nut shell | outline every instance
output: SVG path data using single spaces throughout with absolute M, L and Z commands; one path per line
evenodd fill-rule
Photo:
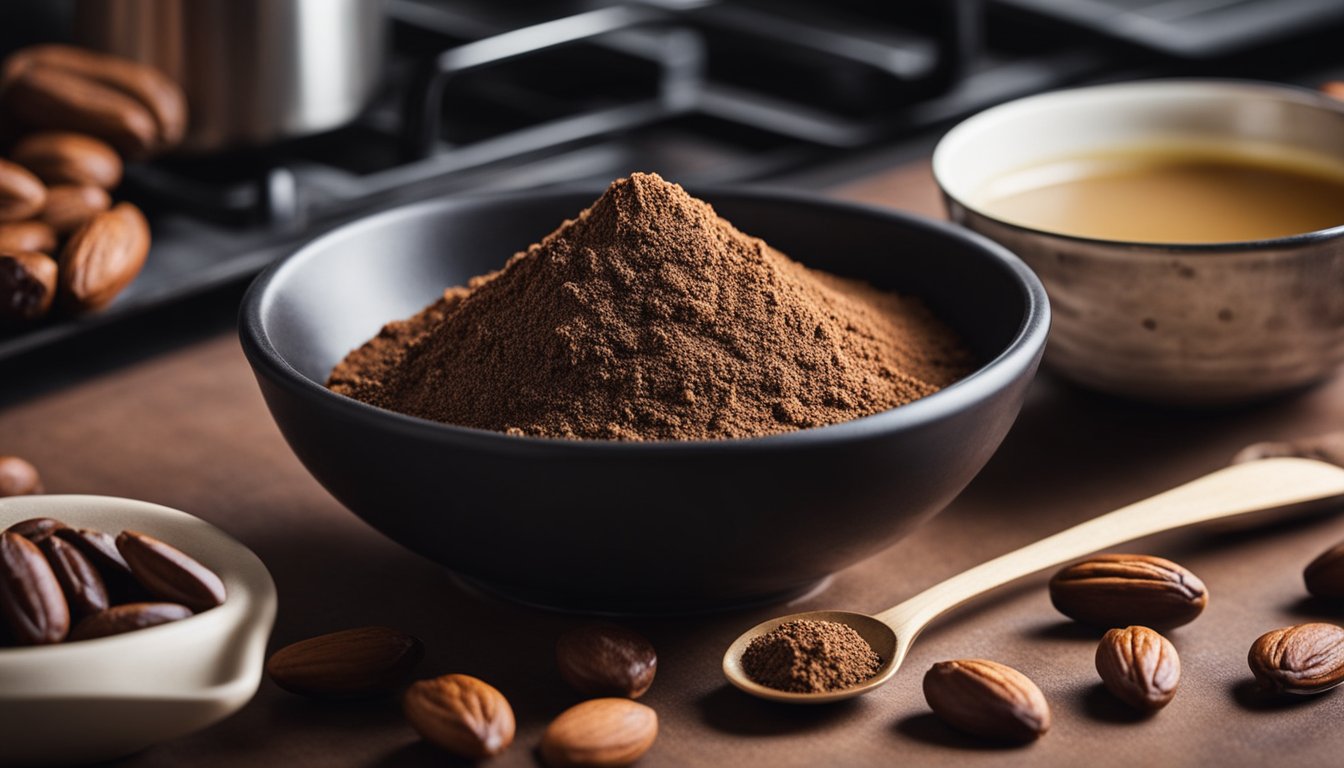
M 923 689 L 927 703 L 937 716 L 952 727 L 975 736 L 1011 742 L 1023 743 L 1035 740 L 1048 731 L 1051 724 L 1050 709 L 1040 688 L 1021 672 L 1000 663 L 977 659 L 938 662 L 928 671 L 923 679 Z
M 70 624 L 69 609 L 56 576 L 36 544 L 14 532 L 6 531 L 0 534 L 0 615 L 7 621 L 12 637 L 22 644 L 32 645 L 57 643 L 66 638 Z
M 17 456 L 0 456 L 0 497 L 39 494 L 44 490 L 39 473 L 31 463 Z
M 1154 630 L 1140 626 L 1110 629 L 1099 643 L 1095 658 L 1096 668 L 1106 688 L 1114 695 L 1132 707 L 1144 711 L 1155 711 L 1164 707 L 1173 699 L 1180 681 L 1181 669 L 1179 657 L 1171 642 Z
M 1202 581 L 1187 569 L 1171 561 L 1146 555 L 1108 554 L 1093 557 L 1067 566 L 1056 573 L 1049 583 L 1050 600 L 1060 612 L 1081 623 L 1107 628 L 1137 625 L 1165 629 L 1186 624 L 1198 617 L 1208 603 L 1208 592 Z
M 120 634 L 176 621 L 192 616 L 193 612 L 184 606 L 170 603 L 128 603 L 115 606 L 89 616 L 79 622 L 71 632 L 68 640 L 73 641 L 88 640 Z
M 48 225 L 59 235 L 65 236 L 79 229 L 97 214 L 107 210 L 111 205 L 111 200 L 106 190 L 100 187 L 91 185 L 70 185 L 66 184 L 49 187 L 46 203 L 38 219 Z
M 127 530 L 116 537 L 117 548 L 129 566 L 135 579 L 161 601 L 180 603 L 197 612 L 204 611 L 222 604 L 226 597 L 224 584 L 215 573 L 176 548 L 144 533 Z
M 1306 588 L 1311 595 L 1327 600 L 1337 600 L 1344 599 L 1344 541 L 1323 553 L 1306 566 L 1303 575 Z

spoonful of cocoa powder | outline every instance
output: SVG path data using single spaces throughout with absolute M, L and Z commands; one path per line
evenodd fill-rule
M 614 182 L 594 204 L 492 273 L 474 278 L 407 320 L 393 322 L 336 366 L 327 385 L 336 392 L 393 411 L 445 423 L 528 436 L 612 440 L 699 440 L 754 437 L 838 423 L 878 413 L 929 395 L 969 374 L 974 361 L 963 343 L 919 300 L 803 266 L 718 216 L 711 206 L 654 174 L 637 174 Z

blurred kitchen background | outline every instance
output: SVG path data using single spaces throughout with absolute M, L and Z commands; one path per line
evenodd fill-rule
M 185 83 L 194 123 L 187 151 L 130 168 L 118 195 L 142 205 L 151 218 L 155 244 L 144 272 L 114 306 L 99 314 L 0 334 L 0 369 L 5 361 L 100 329 L 156 313 L 156 332 L 230 320 L 240 286 L 275 257 L 321 231 L 378 209 L 430 196 L 487 193 L 567 183 L 603 184 L 632 170 L 653 170 L 688 186 L 750 182 L 817 190 L 874 175 L 926 157 L 940 132 L 958 119 L 998 102 L 1072 84 L 1158 76 L 1205 75 L 1267 79 L 1314 87 L 1344 75 L 1344 0 L 729 0 L 641 2 L 554 2 L 525 0 L 8 0 L 0 5 L 0 53 L 40 41 L 71 41 L 154 62 Z

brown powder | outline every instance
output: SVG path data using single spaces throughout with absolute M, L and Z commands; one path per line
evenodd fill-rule
M 882 660 L 856 630 L 846 624 L 826 621 L 797 620 L 785 623 L 770 632 L 753 639 L 743 653 L 742 666 L 748 677 L 766 687 L 788 692 L 805 693 L 820 693 L 852 687 L 873 677 L 881 666 Z
M 750 437 L 837 423 L 889 409 L 930 394 L 969 373 L 970 357 L 957 338 L 916 299 L 880 291 L 864 283 L 808 269 L 718 217 L 710 206 L 654 174 L 636 174 L 613 183 L 595 204 L 493 273 L 472 279 L 410 319 L 393 323 L 335 367 L 328 384 L 334 391 L 390 410 L 447 423 L 532 436 L 637 440 L 678 440 Z

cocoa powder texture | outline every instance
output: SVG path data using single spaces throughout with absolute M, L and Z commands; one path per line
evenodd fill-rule
M 819 693 L 850 688 L 873 677 L 881 666 L 881 659 L 856 630 L 842 623 L 810 620 L 796 620 L 785 623 L 768 633 L 753 639 L 744 651 L 741 662 L 748 677 L 766 687 L 788 692 L 805 693 Z
M 328 383 L 331 390 L 386 409 L 445 423 L 528 436 L 628 440 L 700 440 L 759 436 L 842 422 L 906 404 L 951 384 L 971 371 L 972 358 L 956 336 L 918 300 L 803 266 L 718 217 L 711 206 L 654 174 L 637 174 L 614 182 L 595 204 L 493 273 L 474 278 L 408 320 L 392 323 L 335 367 Z

